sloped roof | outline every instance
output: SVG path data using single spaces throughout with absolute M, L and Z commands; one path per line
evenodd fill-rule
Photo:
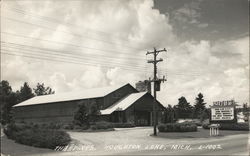
M 125 86 L 124 84 L 123 86 L 119 85 L 121 86 L 112 86 L 100 88 L 86 89 L 85 89 L 82 91 L 67 92 L 63 93 L 54 94 L 39 96 L 37 96 L 22 102 L 12 107 L 26 106 L 29 105 L 43 104 L 46 103 L 52 103 L 66 101 L 78 100 L 85 99 L 94 98 L 103 97 L 124 86 Z M 127 86 L 128 85 L 132 86 L 128 83 Z
M 111 106 L 104 110 L 101 110 L 101 115 L 106 115 L 110 114 L 115 111 L 121 111 L 125 110 L 130 106 L 144 95 L 148 92 L 141 92 L 139 93 L 133 93 L 124 98 Z

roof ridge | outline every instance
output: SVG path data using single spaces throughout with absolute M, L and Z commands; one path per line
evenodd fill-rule
M 52 94 L 41 96 L 36 96 L 30 99 L 24 101 L 13 106 L 14 107 L 22 106 L 39 104 L 50 103 L 60 102 L 67 101 L 85 99 L 94 98 L 103 97 L 109 94 L 114 91 L 119 89 L 127 85 L 133 86 L 128 83 L 127 83 L 123 85 L 116 85 L 104 87 L 94 88 L 87 89 L 83 91 L 79 90 L 80 91 L 63 92 L 63 93 Z
M 136 92 L 138 93 L 133 93 L 129 94 L 123 98 L 116 102 L 114 104 L 107 108 L 102 110 L 100 110 L 102 115 L 108 114 L 113 112 L 120 108 L 120 109 L 124 109 L 122 108 L 121 108 L 117 105 L 121 105 L 125 100 L 129 101 L 127 100 L 131 100 L 134 102 L 130 103 L 130 105 L 135 102 L 139 99 L 146 94 L 148 93 L 146 92 Z M 133 95 L 139 95 L 141 96 L 137 97 L 134 99 L 135 98 L 130 96 Z M 130 106 L 124 106 L 122 107 L 126 107 L 126 108 Z M 113 109 L 114 108 L 116 109 Z

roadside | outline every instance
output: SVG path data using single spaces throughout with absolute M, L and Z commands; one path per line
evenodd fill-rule
M 56 151 L 48 149 L 37 148 L 24 145 L 18 144 L 4 136 L 1 137 L 1 144 L 2 154 L 6 155 L 15 156 L 54 156 L 58 155 L 62 156 L 81 155 L 119 155 L 123 154 L 142 155 L 149 155 L 160 154 L 167 155 L 198 154 L 198 155 L 202 154 L 219 155 L 224 153 L 235 154 L 246 154 L 249 150 L 247 148 L 249 135 L 245 133 L 237 131 L 220 131 L 223 136 L 217 137 L 200 137 L 203 133 L 203 136 L 206 132 L 208 136 L 210 131 L 201 129 L 197 132 L 175 133 L 166 133 L 163 138 L 160 135 L 156 137 L 150 136 L 152 133 L 152 127 L 137 127 L 135 128 L 116 129 L 116 131 L 98 132 L 68 132 L 74 141 L 75 147 L 86 147 L 83 149 L 73 150 L 73 149 L 66 151 Z M 191 150 L 175 149 L 171 149 L 173 145 L 180 145 L 191 146 L 191 148 L 196 148 L 201 145 L 220 145 L 222 149 L 213 150 L 209 149 L 195 149 Z M 159 145 L 164 145 L 165 149 L 155 149 Z M 146 149 L 147 146 L 153 149 Z M 140 148 L 133 148 L 138 146 L 139 144 Z M 177 133 L 179 137 L 177 139 Z M 130 147 L 125 145 L 131 145 Z M 192 135 L 193 137 L 189 137 Z
M 208 129 L 204 129 L 200 127 L 199 127 L 197 131 L 198 132 L 188 132 L 180 133 L 172 132 L 164 133 L 160 133 L 159 132 L 158 137 L 162 137 L 170 139 L 175 139 L 192 138 L 196 138 L 194 139 L 201 138 L 211 138 L 210 133 L 209 135 L 209 131 Z M 246 134 L 250 133 L 247 131 L 240 131 L 224 130 L 219 130 L 219 135 L 215 137 L 223 137 L 233 135 L 242 134 Z

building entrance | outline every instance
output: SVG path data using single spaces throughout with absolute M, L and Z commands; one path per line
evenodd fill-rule
M 135 114 L 135 125 L 138 126 L 150 126 L 150 120 L 151 122 L 150 116 L 151 118 L 150 112 L 146 111 L 136 111 Z

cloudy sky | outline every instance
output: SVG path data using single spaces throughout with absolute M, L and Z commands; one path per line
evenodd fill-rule
M 98 87 L 130 83 L 134 86 L 137 81 L 152 78 L 152 64 L 148 64 L 147 60 L 153 56 L 145 55 L 147 51 L 152 51 L 154 47 L 158 49 L 166 48 L 168 52 L 159 54 L 159 58 L 163 58 L 164 61 L 158 64 L 158 77 L 167 76 L 167 82 L 163 83 L 161 90 L 158 94 L 159 99 L 164 105 L 171 104 L 177 104 L 179 97 L 184 96 L 193 105 L 194 99 L 199 92 L 203 93 L 206 101 L 210 106 L 212 101 L 234 99 L 240 103 L 249 102 L 249 0 L 127 0 L 66 0 L 62 1 L 56 0 L 45 1 L 27 0 L 6 0 L 1 2 L 1 80 L 8 80 L 15 91 L 26 81 L 33 88 L 37 82 L 42 82 L 56 90 L 56 93 Z

